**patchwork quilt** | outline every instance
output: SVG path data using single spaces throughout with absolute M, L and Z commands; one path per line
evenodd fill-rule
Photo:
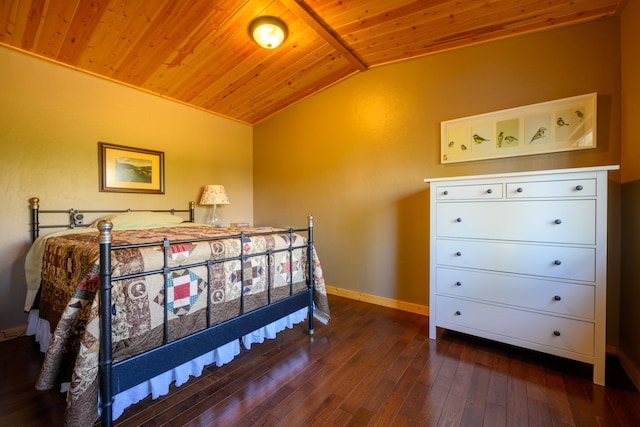
M 162 244 L 114 251 L 112 257 L 112 277 L 131 277 L 113 282 L 112 297 L 113 359 L 118 361 L 161 345 L 164 338 L 164 324 L 166 319 L 169 342 L 205 328 L 208 321 L 213 325 L 306 289 L 307 248 L 282 251 L 278 249 L 306 245 L 306 237 L 283 230 L 274 230 L 272 234 L 263 234 L 265 229 L 241 229 L 247 233 L 262 233 L 256 236 L 235 237 L 241 230 L 190 225 L 139 230 L 112 230 L 113 247 L 161 241 L 165 238 L 171 240 L 166 256 Z M 40 317 L 50 321 L 52 336 L 36 388 L 48 389 L 63 381 L 70 381 L 66 419 L 67 425 L 81 425 L 96 417 L 98 397 L 99 322 L 99 276 L 97 231 L 59 236 L 48 239 L 45 245 L 39 303 Z M 321 265 L 314 249 L 313 260 L 315 317 L 326 325 L 330 317 Z M 192 240 L 219 236 L 219 240 L 195 241 Z M 134 276 L 142 271 L 156 273 L 146 276 Z M 211 301 L 211 310 L 207 320 L 207 300 Z

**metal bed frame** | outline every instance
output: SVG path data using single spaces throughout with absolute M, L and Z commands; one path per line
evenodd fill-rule
M 100 347 L 99 358 L 101 426 L 112 426 L 112 403 L 115 395 L 145 381 L 273 322 L 306 307 L 308 311 L 308 328 L 310 336 L 314 334 L 313 303 L 314 288 L 313 267 L 313 216 L 308 215 L 308 226 L 304 228 L 248 233 L 241 232 L 237 234 L 190 240 L 166 240 L 141 244 L 117 246 L 112 245 L 112 223 L 103 220 L 98 223 L 99 236 L 96 243 L 100 246 L 99 264 L 100 268 Z M 165 293 L 171 271 L 207 265 L 207 325 L 205 329 L 174 341 L 168 342 L 168 310 L 165 304 L 163 345 L 122 361 L 114 362 L 112 357 L 111 294 L 112 282 L 155 274 L 164 274 Z M 271 301 L 271 277 L 268 273 L 267 305 L 244 313 L 244 292 L 240 297 L 241 315 L 214 325 L 210 325 L 211 297 L 211 265 L 237 260 L 243 263 L 251 257 L 266 256 L 270 272 L 272 253 L 288 251 L 290 260 L 294 249 L 307 249 L 307 290 L 293 294 L 292 271 L 289 278 L 289 297 L 276 301 Z M 243 250 L 239 256 L 173 267 L 168 266 L 170 245 L 228 239 L 245 239 L 253 236 L 287 234 L 291 237 L 294 232 L 308 235 L 306 244 L 294 246 L 290 237 L 287 248 L 246 255 Z M 113 253 L 119 250 L 160 245 L 163 249 L 165 262 L 162 269 L 117 277 L 112 276 L 110 266 Z M 39 198 L 30 198 L 32 225 L 32 239 L 36 240 L 42 228 L 71 228 L 87 226 L 83 222 L 83 213 L 106 213 L 129 212 L 135 210 L 39 210 Z M 69 213 L 69 224 L 39 225 L 39 214 Z M 189 222 L 194 222 L 195 202 L 190 202 L 189 210 L 151 210 L 155 212 L 189 213 Z M 241 269 L 240 283 L 244 282 L 244 269 Z
M 33 197 L 29 199 L 31 213 L 32 237 L 32 242 L 36 240 L 39 236 L 40 230 L 45 229 L 62 229 L 66 228 L 71 229 L 82 227 L 89 227 L 91 224 L 84 222 L 84 214 L 102 214 L 132 212 L 150 212 L 170 213 L 174 215 L 181 213 L 189 213 L 189 219 L 184 222 L 195 223 L 195 202 L 189 202 L 189 209 L 145 210 L 132 209 L 110 210 L 77 210 L 72 208 L 67 210 L 43 210 L 39 208 L 39 197 Z M 64 214 L 68 214 L 68 222 L 60 224 L 48 224 L 44 225 L 40 224 L 39 214 Z

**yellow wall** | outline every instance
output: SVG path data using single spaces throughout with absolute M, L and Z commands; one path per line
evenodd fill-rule
M 350 78 L 280 113 L 254 128 L 254 214 L 257 222 L 267 224 L 301 224 L 309 211 L 316 216 L 316 244 L 329 286 L 428 306 L 428 189 L 423 178 L 500 172 L 616 164 L 620 162 L 620 50 L 618 17 L 479 45 L 373 69 Z M 598 91 L 598 148 L 589 150 L 443 165 L 439 163 L 441 121 L 572 96 Z M 617 342 L 618 270 L 615 264 L 610 275 L 609 298 L 609 340 Z M 619 229 L 612 227 L 612 253 L 617 254 Z M 615 185 L 613 185 L 612 218 L 619 214 Z M 611 175 L 613 181 L 619 181 L 619 171 Z
M 253 131 L 251 127 L 52 63 L 4 47 L 0 47 L 0 175 L 1 208 L 0 216 L 0 330 L 26 324 L 26 317 L 22 311 L 25 292 L 24 257 L 30 242 L 28 198 L 40 196 L 42 209 L 61 209 L 187 208 L 189 201 L 198 201 L 204 184 L 224 184 L 232 203 L 223 209 L 226 221 L 252 221 L 253 200 L 252 179 L 252 143 Z M 165 195 L 144 195 L 98 192 L 98 141 L 165 152 Z M 207 209 L 198 210 L 197 219 L 203 219 Z
M 622 74 L 622 121 L 623 125 L 622 132 L 622 179 L 623 183 L 640 180 L 640 145 L 638 141 L 640 133 L 640 98 L 640 56 L 639 52 L 640 36 L 640 2 L 628 1 L 621 17 Z
M 622 237 L 621 256 L 620 313 L 620 353 L 623 364 L 634 380 L 636 386 L 640 387 L 640 311 L 638 307 L 640 303 L 640 212 L 640 145 L 637 140 L 640 133 L 640 57 L 637 50 L 640 43 L 640 2 L 628 1 L 621 17 L 622 77 L 622 191 Z

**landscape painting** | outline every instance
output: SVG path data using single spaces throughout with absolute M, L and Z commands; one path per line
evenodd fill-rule
M 164 194 L 164 152 L 122 146 L 99 142 L 100 186 L 100 191 L 109 192 L 122 192 Z

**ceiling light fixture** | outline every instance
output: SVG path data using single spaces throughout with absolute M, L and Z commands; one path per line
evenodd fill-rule
M 288 32 L 286 24 L 278 18 L 270 16 L 261 16 L 252 21 L 249 27 L 249 33 L 252 39 L 259 45 L 267 49 L 272 49 L 276 48 L 287 38 Z

